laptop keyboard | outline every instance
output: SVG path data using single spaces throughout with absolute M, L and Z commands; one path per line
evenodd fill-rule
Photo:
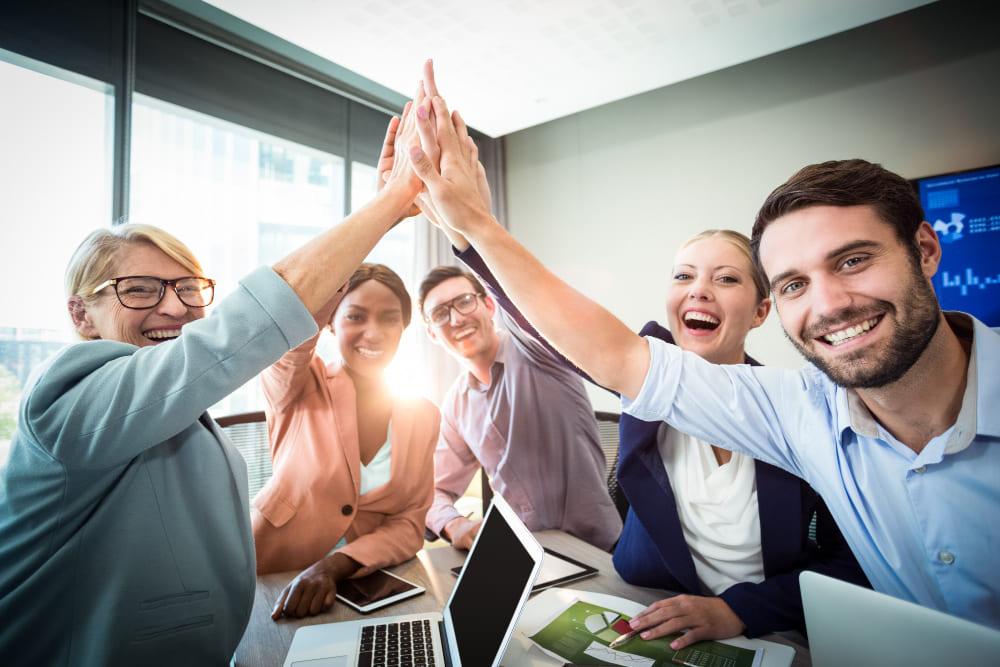
M 366 626 L 361 629 L 361 639 L 357 667 L 423 667 L 436 664 L 434 654 L 432 629 L 430 620 L 423 620 L 396 622 Z

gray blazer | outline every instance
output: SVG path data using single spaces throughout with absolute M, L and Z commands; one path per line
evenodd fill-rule
M 187 325 L 180 339 L 145 349 L 113 341 L 89 341 L 64 348 L 32 376 L 24 392 L 8 463 L 0 472 L 0 655 L 6 665 L 111 665 L 166 664 L 219 665 L 228 663 L 244 631 L 254 600 L 255 572 L 245 461 L 204 411 L 316 331 L 316 323 L 284 280 L 264 267 L 246 278 L 237 292 L 218 303 L 212 316 Z

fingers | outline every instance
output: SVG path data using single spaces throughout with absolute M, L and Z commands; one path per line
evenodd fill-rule
M 427 96 L 432 98 L 439 95 L 435 79 L 433 63 L 433 59 L 429 59 L 424 62 L 422 88 Z
M 290 591 L 291 585 L 289 584 L 284 588 L 279 596 L 273 609 L 271 615 L 272 620 L 276 620 L 282 616 L 286 599 Z

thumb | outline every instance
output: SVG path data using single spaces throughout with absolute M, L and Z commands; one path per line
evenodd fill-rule
M 414 171 L 425 183 L 429 183 L 439 176 L 434 165 L 418 143 L 409 147 L 408 154 Z

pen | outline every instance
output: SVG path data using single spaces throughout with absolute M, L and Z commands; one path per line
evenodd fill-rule
M 634 630 L 631 630 L 621 635 L 611 642 L 608 647 L 610 648 L 614 648 L 624 643 L 632 638 L 638 634 L 638 631 Z

